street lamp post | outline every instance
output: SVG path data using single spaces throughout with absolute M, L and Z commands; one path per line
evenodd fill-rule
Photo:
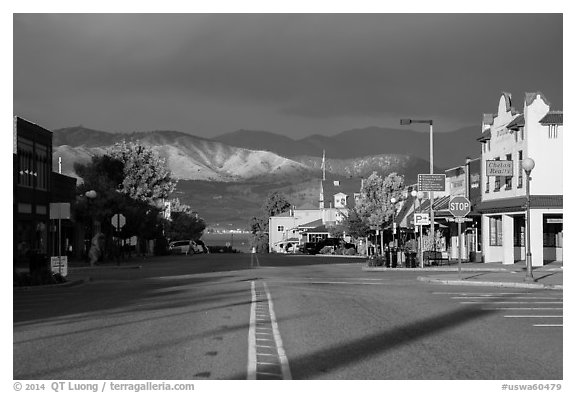
M 525 281 L 530 282 L 534 282 L 534 279 L 532 271 L 532 257 L 530 245 L 530 234 L 531 236 L 530 227 L 530 182 L 531 178 L 530 175 L 535 165 L 534 159 L 527 158 L 522 161 L 522 167 L 527 175 L 526 188 L 526 274 Z
M 97 192 L 94 190 L 89 190 L 84 194 L 87 199 L 88 204 L 89 226 L 89 239 L 87 247 L 85 244 L 86 252 L 88 255 L 89 253 L 92 242 L 93 233 L 94 225 L 92 214 L 92 202 L 97 196 Z
M 422 120 L 404 119 L 400 119 L 400 125 L 409 125 L 415 123 L 429 124 L 429 152 L 430 170 L 430 174 L 434 174 L 433 155 L 433 120 Z M 434 200 L 434 192 L 429 190 L 430 200 L 430 234 L 435 248 L 434 233 L 434 212 L 433 208 Z
M 394 197 L 392 197 L 390 201 L 391 201 L 393 210 L 392 221 L 392 245 L 394 249 L 395 247 L 395 216 L 396 210 L 395 205 L 397 201 L 398 200 Z

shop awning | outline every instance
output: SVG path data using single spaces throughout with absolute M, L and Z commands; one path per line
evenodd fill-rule
M 507 198 L 481 202 L 476 208 L 476 210 L 482 213 L 502 213 L 518 211 L 524 211 L 526 208 L 526 197 L 522 196 L 521 197 Z M 533 195 L 530 199 L 530 206 L 535 209 L 550 208 L 563 209 L 563 195 Z

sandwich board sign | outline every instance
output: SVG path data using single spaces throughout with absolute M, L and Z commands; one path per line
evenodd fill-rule
M 68 274 L 68 269 L 67 256 L 55 256 L 51 257 L 51 270 L 53 274 L 59 273 L 60 274 L 65 278 Z

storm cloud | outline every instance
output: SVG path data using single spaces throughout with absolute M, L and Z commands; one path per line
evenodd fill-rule
M 499 94 L 503 91 L 512 92 L 515 106 L 521 107 L 524 92 L 540 90 L 551 101 L 554 109 L 562 109 L 562 14 L 82 14 L 15 14 L 14 20 L 14 113 L 50 128 L 78 125 L 109 131 L 173 129 L 208 137 L 242 128 L 270 130 L 297 138 L 313 133 L 332 134 L 349 128 L 367 126 L 397 126 L 400 116 L 423 116 L 437 120 L 442 131 L 478 123 L 482 113 L 495 111 Z

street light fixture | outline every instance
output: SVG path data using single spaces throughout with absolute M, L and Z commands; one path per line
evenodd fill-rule
M 429 158 L 430 164 L 430 174 L 434 174 L 433 155 L 433 120 L 422 120 L 404 119 L 400 119 L 400 125 L 409 125 L 414 123 L 425 124 L 429 124 L 429 134 L 430 148 Z M 432 239 L 434 239 L 434 212 L 433 208 L 434 200 L 434 192 L 429 190 L 430 200 L 430 234 Z
M 530 176 L 531 172 L 535 166 L 534 160 L 530 158 L 525 158 L 522 162 L 522 167 L 527 175 L 526 190 L 526 274 L 525 281 L 530 282 L 535 282 L 532 272 L 532 257 L 530 245 L 530 182 L 531 178 Z

